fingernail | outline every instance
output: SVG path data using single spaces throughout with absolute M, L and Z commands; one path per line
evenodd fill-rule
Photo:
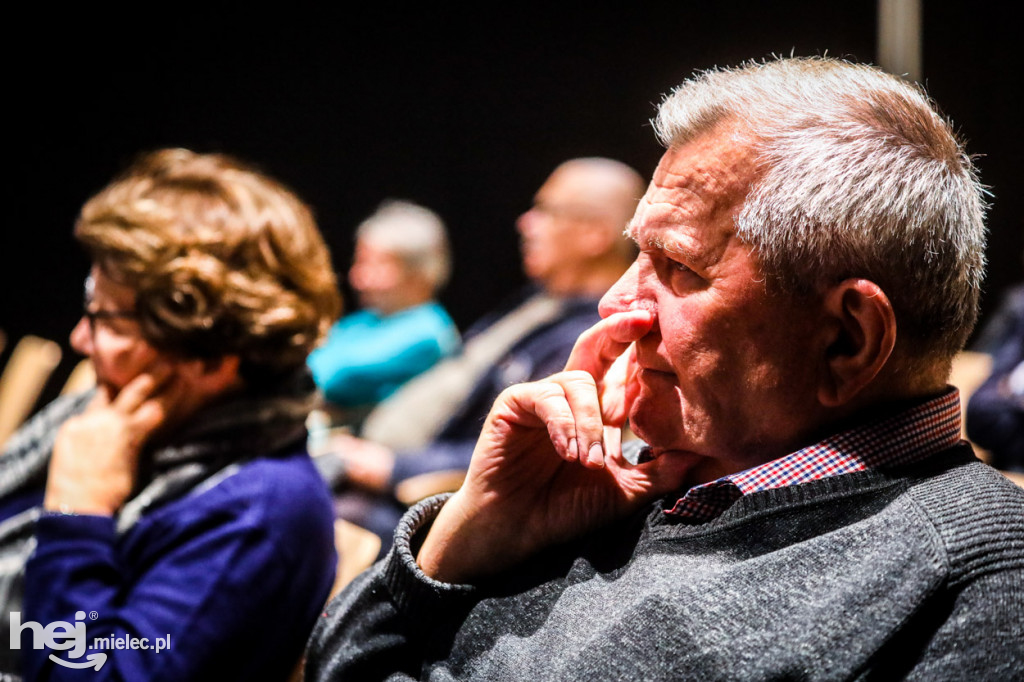
M 590 448 L 588 454 L 588 458 L 591 463 L 598 464 L 603 463 L 603 448 L 601 442 L 595 442 Z
M 578 460 L 579 458 L 579 449 L 578 442 L 575 438 L 571 438 L 569 442 L 568 447 L 568 453 L 571 459 Z

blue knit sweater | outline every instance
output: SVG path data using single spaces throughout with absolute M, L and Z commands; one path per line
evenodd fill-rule
M 120 536 L 111 517 L 46 514 L 36 523 L 37 546 L 26 572 L 23 621 L 75 623 L 76 612 L 86 612 L 87 643 L 92 647 L 98 638 L 148 640 L 150 649 L 95 649 L 108 655 L 100 670 L 63 668 L 47 659 L 52 650 L 31 648 L 31 631 L 22 632 L 21 654 L 26 680 L 275 680 L 284 680 L 298 661 L 305 638 L 320 611 L 332 583 L 335 563 L 332 511 L 325 487 L 305 451 L 288 456 L 256 459 L 221 472 L 184 497 L 153 510 Z M 157 637 L 170 644 L 158 653 L 154 649 Z

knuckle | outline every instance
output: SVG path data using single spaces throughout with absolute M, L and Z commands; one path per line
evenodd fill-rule
M 563 400 L 567 397 L 565 389 L 560 383 L 551 381 L 538 382 L 537 395 L 544 399 L 556 399 Z
M 549 378 L 543 380 L 532 382 L 512 385 L 505 389 L 502 394 L 509 397 L 522 398 L 531 397 L 535 400 L 545 400 L 551 398 L 565 398 L 565 392 L 562 386 Z
M 581 370 L 571 370 L 563 373 L 565 377 L 566 382 L 572 385 L 580 385 L 589 387 L 596 386 L 595 378 L 588 372 Z

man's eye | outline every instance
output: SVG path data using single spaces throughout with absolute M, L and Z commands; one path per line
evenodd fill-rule
M 692 273 L 693 271 L 684 263 L 668 255 L 663 253 L 660 258 L 665 273 L 668 274 Z
M 677 272 L 693 272 L 690 268 L 684 264 L 680 262 L 670 258 L 666 258 L 666 260 L 670 269 Z
M 675 280 L 673 286 L 684 284 L 688 287 L 692 286 L 692 282 L 697 276 L 695 272 L 683 262 L 675 259 L 663 250 L 657 249 L 652 249 L 645 251 L 658 277 L 667 282 L 671 279 Z

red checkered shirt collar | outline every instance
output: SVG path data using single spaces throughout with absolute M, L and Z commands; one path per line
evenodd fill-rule
M 889 467 L 918 461 L 955 445 L 961 438 L 961 416 L 959 392 L 954 388 L 942 395 L 884 420 L 839 433 L 788 455 L 740 472 L 691 488 L 667 513 L 702 522 L 717 517 L 742 496 L 755 492 L 790 486 L 853 472 Z

